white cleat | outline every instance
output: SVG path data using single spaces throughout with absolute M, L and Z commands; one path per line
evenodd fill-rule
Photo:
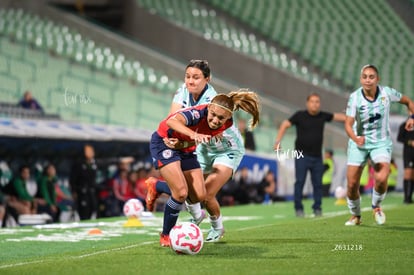
M 373 209 L 373 213 L 374 217 L 375 220 L 378 225 L 383 225 L 385 223 L 386 219 L 386 217 L 384 213 L 381 208 L 378 207 L 378 208 Z
M 360 216 L 353 216 L 344 224 L 347 226 L 354 226 L 359 225 L 361 224 L 361 220 Z

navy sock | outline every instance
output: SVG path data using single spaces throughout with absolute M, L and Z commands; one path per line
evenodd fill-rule
M 182 208 L 183 203 L 177 202 L 174 198 L 170 197 L 167 202 L 164 210 L 163 229 L 162 234 L 164 235 L 168 235 L 171 230 L 176 224 L 179 214 L 179 213 Z
M 156 183 L 156 191 L 159 193 L 164 193 L 169 195 L 170 196 L 171 196 L 171 192 L 166 182 L 164 181 L 160 181 L 159 179 Z

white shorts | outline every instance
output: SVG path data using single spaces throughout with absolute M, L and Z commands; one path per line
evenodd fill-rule
M 209 152 L 205 147 L 201 146 L 197 146 L 197 159 L 200 164 L 202 170 L 204 174 L 208 174 L 212 172 L 215 165 L 223 165 L 232 169 L 234 174 L 237 169 L 243 157 L 245 152 L 245 148 L 239 149 L 235 149 L 231 148 L 224 151 L 218 152 Z
M 390 163 L 392 155 L 392 143 L 390 142 L 386 144 L 382 144 L 377 147 L 367 149 L 365 148 L 358 147 L 355 142 L 349 141 L 348 145 L 347 156 L 348 156 L 347 165 L 356 166 L 363 166 L 366 162 L 369 157 L 373 163 Z

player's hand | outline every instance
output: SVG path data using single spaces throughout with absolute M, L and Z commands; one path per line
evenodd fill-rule
M 357 146 L 361 146 L 364 145 L 365 141 L 365 137 L 363 136 L 357 136 L 355 140 L 354 140 L 357 145 Z
M 211 135 L 207 135 L 195 133 L 192 138 L 195 141 L 196 145 L 203 143 L 208 143 L 210 141 L 211 137 Z
M 405 126 L 405 130 L 409 131 L 413 131 L 414 129 L 414 119 L 411 118 L 407 120 Z
M 277 151 L 281 150 L 281 142 L 280 141 L 276 141 L 273 148 L 275 150 L 273 151 Z
M 165 137 L 163 140 L 165 145 L 170 148 L 173 149 L 180 149 L 180 143 L 178 139 L 176 138 L 171 138 Z
M 218 143 L 222 141 L 223 137 L 223 133 L 220 133 L 216 135 L 213 137 L 212 137 L 214 142 Z

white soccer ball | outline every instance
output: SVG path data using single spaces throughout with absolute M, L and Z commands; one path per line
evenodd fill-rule
M 173 227 L 169 235 L 170 239 L 171 249 L 178 254 L 188 254 L 193 255 L 198 254 L 201 250 L 203 246 L 204 238 L 203 240 L 203 235 L 201 229 L 197 225 L 190 222 L 184 222 L 180 224 Z
M 142 213 L 144 211 L 144 207 L 140 200 L 136 199 L 130 199 L 124 204 L 123 208 L 123 212 L 126 217 L 131 218 L 129 217 L 134 217 L 138 218 Z
M 336 199 L 343 199 L 345 198 L 347 194 L 347 190 L 343 187 L 341 186 L 339 186 L 335 189 L 335 193 L 334 194 Z

